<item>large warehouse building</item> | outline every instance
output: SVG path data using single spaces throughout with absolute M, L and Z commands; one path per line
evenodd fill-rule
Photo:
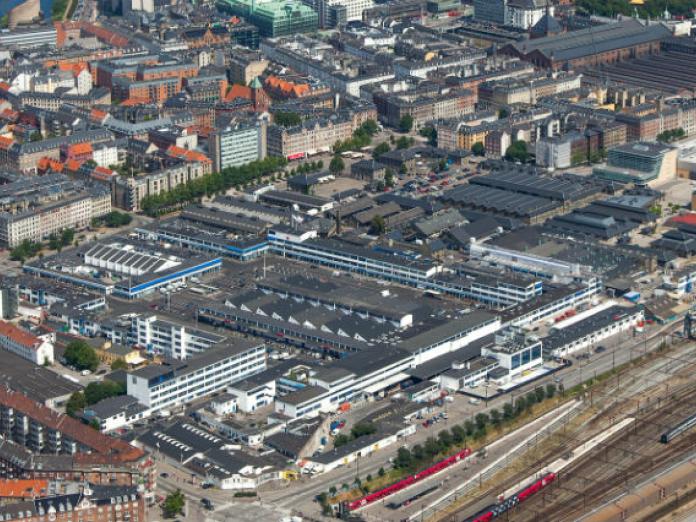
M 568 70 L 618 62 L 646 55 L 654 54 L 660 52 L 661 42 L 671 36 L 670 30 L 659 24 L 646 26 L 633 18 L 617 22 L 542 38 L 511 43 L 501 49 L 502 53 L 518 57 L 539 67 L 557 70 Z

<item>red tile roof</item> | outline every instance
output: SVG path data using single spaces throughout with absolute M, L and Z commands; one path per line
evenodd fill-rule
M 233 101 L 237 98 L 242 98 L 250 100 L 252 99 L 252 88 L 237 84 L 233 84 L 225 96 L 224 101 L 229 102 Z
M 91 143 L 86 142 L 84 143 L 79 143 L 73 144 L 68 146 L 68 154 L 71 155 L 92 154 L 93 150 Z
M 17 343 L 27 348 L 34 349 L 34 350 L 38 348 L 42 342 L 38 337 L 29 332 L 18 327 L 11 323 L 0 321 L 0 338 L 3 337 L 8 338 Z
M 689 213 L 673 217 L 668 220 L 668 223 L 671 225 L 681 224 L 696 225 L 696 213 Z
M 30 399 L 24 395 L 0 386 L 0 404 L 23 413 L 35 421 L 50 429 L 58 431 L 80 444 L 89 448 L 99 456 L 113 462 L 130 462 L 138 460 L 144 456 L 144 452 L 122 440 L 109 437 L 73 418 L 55 411 Z
M 0 137 L 0 148 L 3 149 L 9 149 L 15 141 L 13 139 L 1 136 Z
M 0 498 L 27 498 L 27 499 L 45 496 L 48 494 L 48 480 L 22 479 L 6 479 L 0 481 Z

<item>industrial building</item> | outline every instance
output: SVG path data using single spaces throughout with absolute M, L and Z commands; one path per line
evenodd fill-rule
M 629 18 L 613 22 L 551 36 L 507 44 L 501 48 L 500 52 L 528 61 L 539 67 L 555 70 L 571 69 L 575 70 L 607 63 L 613 63 L 660 52 L 661 41 L 672 36 L 671 30 L 661 24 L 644 25 L 641 21 Z
M 141 297 L 150 294 L 159 289 L 181 284 L 192 277 L 220 269 L 222 262 L 220 257 L 205 256 L 178 249 L 166 249 L 152 243 L 131 239 L 113 237 L 103 243 L 90 243 L 67 252 L 57 254 L 25 264 L 23 268 L 25 272 L 41 277 L 46 277 L 96 291 L 108 295 L 112 294 L 130 299 Z

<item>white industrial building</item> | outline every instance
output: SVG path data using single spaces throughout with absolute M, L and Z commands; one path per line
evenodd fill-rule
M 228 385 L 264 370 L 266 366 L 265 344 L 239 339 L 223 343 L 186 361 L 175 362 L 159 365 L 150 365 L 128 373 L 127 394 L 138 399 L 140 403 L 151 409 L 153 413 L 183 405 L 200 398 L 225 389 Z

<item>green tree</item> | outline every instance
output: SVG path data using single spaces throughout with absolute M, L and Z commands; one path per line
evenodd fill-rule
M 419 444 L 415 444 L 411 449 L 411 453 L 415 462 L 416 460 L 417 462 L 422 461 L 425 457 L 425 452 L 423 446 Z
M 317 169 L 320 170 L 324 168 L 324 164 L 323 160 L 319 160 L 317 163 Z
M 425 454 L 432 458 L 436 455 L 441 451 L 440 445 L 436 439 L 430 436 L 424 443 L 424 450 Z
M 290 127 L 295 126 L 301 124 L 302 120 L 299 114 L 293 112 L 285 111 L 280 111 L 273 113 L 273 122 L 278 125 L 286 127 Z
M 391 188 L 395 186 L 394 172 L 391 168 L 387 168 L 385 171 L 384 181 L 386 186 Z
M 347 444 L 351 441 L 350 437 L 344 434 L 338 434 L 334 439 L 334 447 L 338 448 Z
M 509 161 L 518 161 L 522 163 L 527 162 L 529 158 L 529 154 L 527 150 L 527 143 L 523 140 L 516 140 L 508 147 L 505 153 L 505 159 Z
M 433 127 L 424 127 L 419 130 L 419 134 L 424 137 L 428 139 L 428 144 L 432 146 L 437 146 L 437 130 Z
M 438 434 L 438 441 L 443 451 L 448 449 L 453 443 L 453 439 L 451 433 L 447 430 L 441 430 Z
M 90 426 L 91 427 L 97 431 L 101 431 L 101 425 L 99 420 L 95 418 L 91 420 L 89 424 Z
M 479 430 L 485 427 L 489 422 L 489 416 L 485 413 L 480 413 L 475 416 L 475 419 L 476 425 Z
M 169 494 L 165 499 L 162 505 L 163 513 L 166 518 L 173 518 L 180 514 L 183 514 L 183 510 L 185 505 L 185 498 L 181 490 L 177 489 L 176 491 Z
M 404 133 L 410 132 L 412 130 L 414 122 L 413 117 L 407 114 L 400 118 L 398 126 L 399 130 Z
M 378 475 L 379 477 L 383 477 L 385 475 L 385 471 L 383 467 L 380 467 L 378 471 Z
M 335 486 L 331 486 L 329 489 L 329 492 L 331 496 L 335 496 L 337 492 L 337 488 Z
M 373 151 L 373 157 L 376 161 L 377 160 L 385 153 L 390 151 L 390 147 L 388 143 L 387 142 L 383 142 L 379 144 L 378 144 Z
M 402 136 L 397 139 L 396 144 L 396 148 L 401 150 L 409 148 L 410 146 L 414 144 L 414 140 L 412 137 L 406 136 Z
M 555 396 L 556 390 L 556 386 L 552 383 L 551 383 L 546 386 L 546 393 L 547 397 L 551 398 Z
M 75 416 L 77 411 L 84 409 L 87 405 L 83 391 L 76 391 L 71 395 L 66 403 L 66 413 L 70 416 Z
M 17 246 L 10 251 L 10 259 L 17 261 L 24 262 L 28 259 L 35 256 L 41 249 L 41 244 L 39 243 L 30 241 L 25 239 Z
M 69 365 L 73 366 L 79 370 L 86 370 L 95 371 L 99 364 L 99 359 L 96 353 L 92 347 L 84 341 L 80 340 L 76 340 L 69 343 L 66 348 L 64 354 L 64 358 Z
M 532 390 L 525 395 L 526 406 L 527 408 L 531 408 L 533 406 L 537 403 L 537 396 Z
M 499 410 L 494 408 L 489 411 L 491 423 L 494 426 L 498 426 L 501 422 L 501 415 Z
M 377 215 L 372 218 L 371 224 L 371 230 L 376 234 L 380 235 L 384 233 L 386 229 L 385 220 L 381 215 Z
M 30 142 L 37 142 L 42 140 L 42 136 L 40 132 L 34 131 L 30 136 Z
M 510 116 L 509 111 L 505 108 L 500 108 L 498 112 L 498 118 L 500 119 L 504 119 Z
M 396 457 L 394 460 L 394 467 L 399 468 L 406 468 L 410 466 L 412 462 L 412 455 L 408 448 L 402 448 L 404 447 L 398 449 Z
M 63 246 L 68 246 L 73 243 L 74 238 L 75 234 L 74 230 L 71 228 L 66 228 L 61 231 L 61 235 L 60 240 Z
M 375 425 L 369 422 L 358 422 L 351 430 L 351 436 L 355 439 L 376 433 L 377 429 Z
M 336 175 L 340 175 L 344 171 L 345 167 L 344 161 L 339 155 L 335 155 L 332 159 L 329 165 L 329 170 L 332 174 Z
M 111 370 L 125 370 L 129 368 L 128 364 L 124 359 L 120 358 L 118 358 L 112 362 L 110 366 Z
M 503 418 L 507 420 L 508 420 L 512 419 L 515 415 L 513 404 L 505 402 L 503 406 Z
M 537 402 L 541 403 L 546 397 L 546 393 L 543 387 L 540 386 L 535 388 L 534 392 L 536 396 L 537 400 Z
M 477 142 L 472 145 L 471 151 L 473 155 L 478 156 L 485 156 L 486 152 L 485 145 L 481 142 Z
M 464 422 L 464 429 L 467 437 L 471 437 L 475 431 L 476 427 L 474 423 L 470 420 L 468 420 Z
M 462 426 L 456 425 L 451 428 L 452 438 L 455 444 L 460 444 L 465 441 L 466 435 L 465 431 Z
M 125 394 L 126 390 L 124 385 L 110 380 L 105 380 L 101 382 L 92 382 L 88 384 L 84 391 L 84 394 L 87 405 L 92 405 L 97 403 L 104 399 Z
M 365 132 L 371 136 L 374 136 L 379 130 L 379 128 L 377 124 L 374 120 L 370 119 L 366 120 L 361 126 L 361 129 Z
M 408 173 L 408 169 L 405 163 L 403 163 L 400 165 L 399 172 L 400 174 L 405 175 Z

